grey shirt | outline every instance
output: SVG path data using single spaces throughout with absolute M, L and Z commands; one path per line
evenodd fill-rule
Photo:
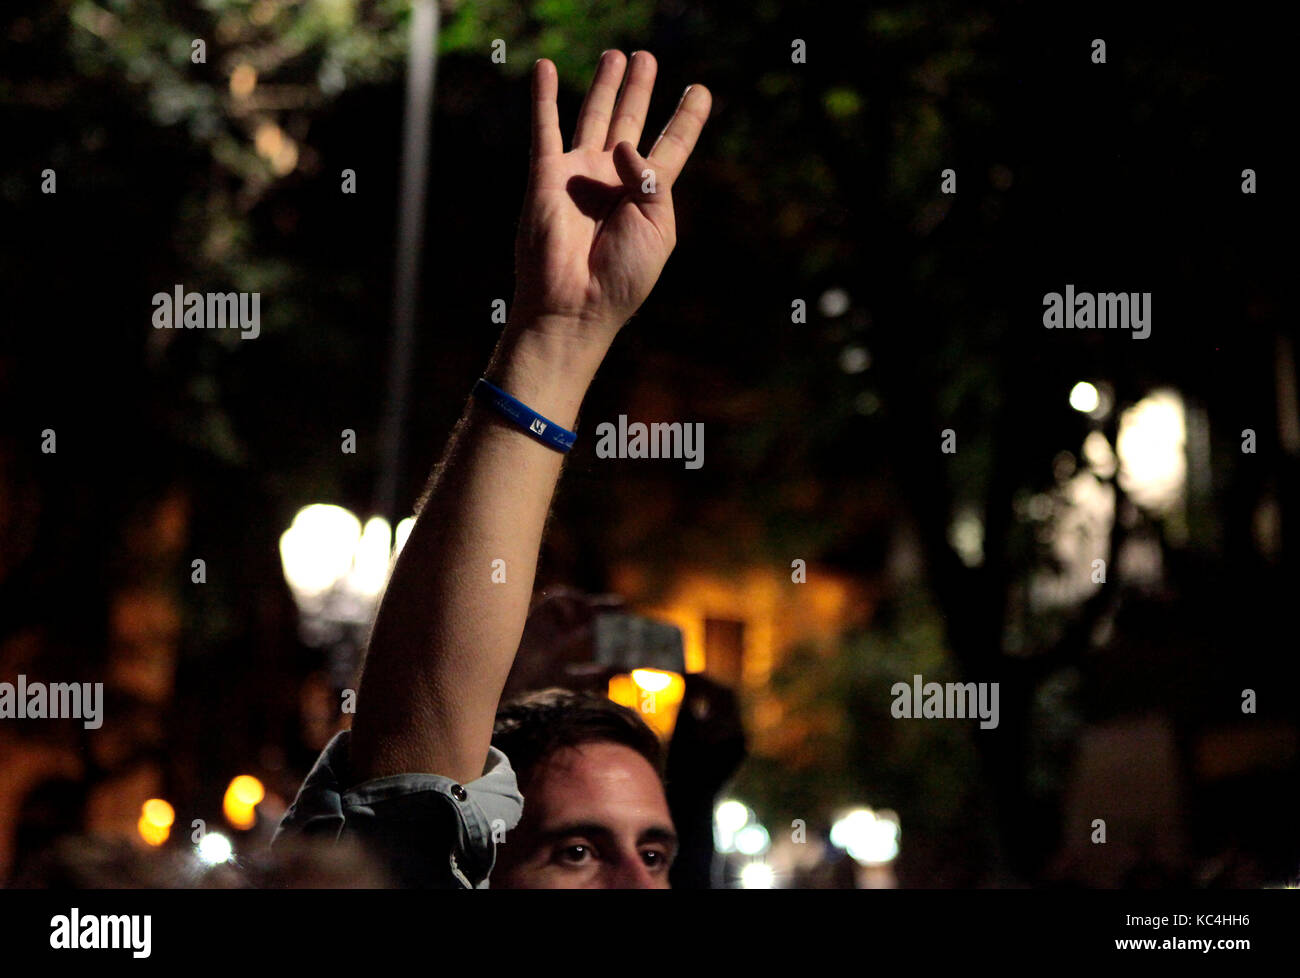
M 322 752 L 277 829 L 271 843 L 273 849 L 287 837 L 295 834 L 333 841 L 349 837 L 357 839 L 378 855 L 398 886 L 432 888 L 486 888 L 495 861 L 496 845 L 521 819 L 523 803 L 514 770 L 504 752 L 491 746 L 481 777 L 462 785 L 442 775 L 419 773 L 393 775 L 353 784 L 348 760 L 351 731 L 338 732 Z

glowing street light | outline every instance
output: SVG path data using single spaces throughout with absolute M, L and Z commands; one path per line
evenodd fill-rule
M 715 848 L 722 853 L 736 852 L 735 840 L 737 835 L 750 820 L 753 815 L 752 811 L 741 802 L 733 799 L 723 801 L 715 807 L 714 822 Z
M 755 821 L 744 826 L 734 835 L 734 846 L 736 851 L 744 855 L 755 856 L 766 852 L 770 847 L 770 836 L 765 827 Z
M 300 635 L 306 645 L 331 650 L 331 670 L 336 684 L 343 686 L 351 680 L 365 632 L 373 620 L 395 556 L 407 540 L 415 519 L 409 517 L 399 522 L 395 535 L 386 519 L 376 516 L 364 522 L 346 508 L 330 504 L 312 504 L 301 509 L 280 539 L 279 545 L 283 572 L 299 612 Z
M 415 517 L 406 517 L 398 522 L 394 535 L 394 555 L 400 554 L 407 540 L 414 525 L 415 521 Z
M 1187 430 L 1183 401 L 1175 391 L 1165 389 L 1153 392 L 1121 415 L 1116 445 L 1119 462 L 1119 484 L 1138 505 L 1159 512 L 1167 511 L 1180 501 L 1185 484 L 1187 468 L 1186 455 Z
M 288 530 L 280 537 L 280 549 L 283 571 L 298 607 L 306 613 L 318 613 L 324 610 L 329 595 L 349 573 L 362 533 L 361 524 L 355 515 L 343 507 L 325 504 L 313 504 L 299 511 Z
M 755 861 L 746 864 L 740 871 L 740 884 L 743 889 L 772 889 L 775 884 L 775 873 L 771 866 L 763 862 Z
M 1100 403 L 1100 395 L 1096 386 L 1086 381 L 1082 381 L 1075 384 L 1070 393 L 1069 400 L 1071 407 L 1082 413 L 1090 413 L 1096 410 Z
M 230 824 L 241 831 L 251 829 L 256 823 L 256 807 L 265 797 L 264 787 L 258 779 L 250 775 L 240 775 L 232 780 L 223 798 L 223 813 Z
M 899 852 L 900 827 L 897 815 L 890 810 L 874 811 L 869 808 L 860 808 L 849 812 L 833 824 L 830 835 L 831 844 L 846 851 L 854 860 L 863 865 L 880 865 L 892 861 Z
M 173 807 L 163 799 L 151 798 L 143 803 L 137 828 L 142 838 L 151 846 L 161 846 L 168 839 L 175 815 Z
M 607 676 L 607 695 L 609 699 L 639 713 L 664 742 L 671 738 L 685 693 L 685 657 L 682 631 L 677 625 L 647 617 L 615 611 L 607 607 L 597 612 L 592 624 L 592 652 L 590 665 Z
M 607 695 L 609 699 L 634 711 L 665 741 L 671 737 L 685 691 L 685 679 L 680 674 L 657 669 L 636 668 L 627 673 L 614 674 L 607 682 Z
M 377 599 L 386 585 L 390 566 L 392 533 L 388 522 L 381 517 L 372 517 L 366 524 L 354 551 L 352 564 L 348 578 L 348 585 L 352 591 L 373 601 Z
M 758 820 L 755 812 L 742 802 L 730 798 L 717 805 L 714 816 L 714 829 L 715 849 L 723 854 L 733 853 L 754 856 L 767 852 L 771 846 L 770 834 Z
M 370 622 L 387 581 L 393 558 L 409 537 L 415 519 L 409 517 L 399 522 L 394 546 L 394 535 L 387 520 L 378 516 L 370 518 L 363 526 L 358 517 L 344 507 L 330 504 L 312 504 L 301 509 L 280 539 L 280 550 L 283 573 L 305 622 L 336 622 L 366 624 Z
M 770 833 L 758 820 L 756 813 L 747 805 L 735 799 L 725 799 L 714 808 L 714 847 L 733 868 L 739 864 L 739 870 L 735 878 L 741 888 L 750 889 L 774 888 L 775 870 L 760 858 L 772 849 Z M 736 860 L 736 856 L 747 857 L 744 861 Z
M 202 837 L 196 847 L 198 858 L 207 865 L 212 866 L 229 861 L 233 855 L 233 847 L 229 839 L 224 835 L 218 832 L 206 832 Z
M 633 681 L 638 687 L 647 692 L 656 693 L 663 691 L 671 684 L 673 677 L 672 673 L 651 669 L 633 669 L 630 675 Z

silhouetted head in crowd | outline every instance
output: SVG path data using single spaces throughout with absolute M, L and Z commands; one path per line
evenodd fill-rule
M 657 735 L 632 711 L 598 695 L 551 688 L 519 698 L 498 710 L 492 743 L 509 757 L 525 799 L 523 821 L 499 846 L 490 884 L 495 888 L 668 888 L 668 869 L 676 853 L 677 841 L 662 782 L 663 755 Z

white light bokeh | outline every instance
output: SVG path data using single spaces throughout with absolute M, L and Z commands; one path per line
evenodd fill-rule
M 831 288 L 822 293 L 818 301 L 818 308 L 822 315 L 828 318 L 835 318 L 845 313 L 850 305 L 850 298 L 847 292 L 840 288 Z
M 870 353 L 863 346 L 853 345 L 844 348 L 840 354 L 839 363 L 842 371 L 849 374 L 856 374 L 865 371 L 871 364 Z
M 755 861 L 746 864 L 741 870 L 740 875 L 741 887 L 747 889 L 770 889 L 775 887 L 775 873 L 772 867 L 762 862 Z
M 900 828 L 897 815 L 891 811 L 885 810 L 878 813 L 868 808 L 852 810 L 833 824 L 830 836 L 832 844 L 846 851 L 856 861 L 865 865 L 879 865 L 893 860 L 899 852 Z
M 229 839 L 224 835 L 218 832 L 207 832 L 202 837 L 196 847 L 197 854 L 200 860 L 206 864 L 211 865 L 227 862 L 233 855 L 233 847 Z
M 1083 380 L 1074 385 L 1069 396 L 1069 402 L 1072 408 L 1083 413 L 1090 413 L 1096 410 L 1100 403 L 1100 396 L 1096 386 Z
M 1154 392 L 1121 414 L 1116 449 L 1119 460 L 1119 484 L 1134 502 L 1150 510 L 1163 513 L 1180 502 L 1186 479 L 1186 428 L 1184 406 L 1181 398 L 1175 391 L 1165 389 Z
M 290 527 L 280 538 L 280 551 L 286 580 L 296 597 L 310 601 L 329 591 L 350 569 L 354 553 L 361 538 L 362 528 L 358 518 L 345 508 L 328 504 L 312 504 L 299 511 Z
M 375 598 L 383 591 L 389 573 L 392 534 L 387 520 L 381 517 L 372 517 L 366 524 L 355 550 L 353 564 L 348 576 L 349 590 L 368 598 Z
M 736 832 L 734 839 L 734 846 L 737 851 L 745 855 L 755 856 L 765 852 L 770 848 L 770 836 L 765 827 L 755 822 L 751 822 Z
M 715 809 L 714 824 L 715 848 L 722 853 L 736 852 L 736 834 L 751 821 L 753 813 L 746 805 L 732 798 L 719 803 Z
M 415 516 L 403 518 L 397 525 L 395 533 L 394 551 L 395 555 L 400 553 L 408 539 L 415 522 Z
M 1105 435 L 1099 431 L 1092 431 L 1085 438 L 1082 449 L 1083 457 L 1095 475 L 1100 478 L 1107 479 L 1113 477 L 1117 470 L 1118 462 L 1113 449 Z

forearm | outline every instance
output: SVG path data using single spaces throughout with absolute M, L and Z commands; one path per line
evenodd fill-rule
M 485 762 L 498 701 L 514 659 L 530 603 L 542 532 L 564 458 L 485 406 L 471 400 L 434 474 L 424 505 L 394 569 L 369 642 L 353 735 L 352 763 L 358 779 L 412 771 L 439 773 L 463 782 L 478 778 Z M 562 328 L 538 329 L 536 323 L 516 323 L 507 328 L 487 373 L 488 379 L 555 423 L 570 429 L 605 349 L 569 339 Z M 504 560 L 505 582 L 493 583 L 493 561 Z
M 353 731 L 351 765 L 358 780 L 408 772 L 438 773 L 465 782 L 480 777 L 486 759 L 498 702 L 517 650 L 531 597 L 540 541 L 563 456 L 478 403 L 470 403 L 436 471 L 415 526 L 395 567 L 371 636 Z M 573 149 L 565 153 L 558 123 L 556 69 L 546 58 L 535 62 L 532 79 L 532 132 L 529 179 L 516 240 L 516 321 L 507 328 L 487 374 L 489 380 L 557 425 L 572 429 L 585 393 L 613 337 L 650 292 L 676 242 L 671 189 L 708 115 L 711 97 L 703 86 L 690 86 L 648 158 L 636 153 L 657 66 L 647 53 L 636 57 L 618 98 L 625 61 L 620 51 L 606 51 L 580 114 Z M 505 561 L 505 581 L 493 582 L 493 562 Z M 657 175 L 651 186 L 644 184 L 647 170 Z

